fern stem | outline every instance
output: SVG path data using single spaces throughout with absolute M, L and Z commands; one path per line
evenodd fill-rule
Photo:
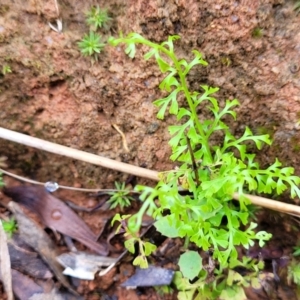
M 185 238 L 183 248 L 184 250 L 188 249 L 189 243 L 190 245 L 190 240 L 189 236 L 185 236 Z
M 188 88 L 186 77 L 180 66 L 179 62 L 174 54 L 170 51 L 165 48 L 166 47 L 159 46 L 159 49 L 164 53 L 172 60 L 177 71 L 178 75 L 180 79 L 182 89 L 190 109 L 192 116 L 193 123 L 195 124 L 197 129 L 199 133 L 202 138 L 201 142 L 202 146 L 207 151 L 204 151 L 207 155 L 205 163 L 209 164 L 213 163 L 213 158 L 210 149 L 209 145 L 208 140 L 202 128 L 202 126 L 200 122 L 194 105 L 193 106 L 193 101 L 191 97 L 191 93 Z

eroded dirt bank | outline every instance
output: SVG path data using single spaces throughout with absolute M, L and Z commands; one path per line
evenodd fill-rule
M 106 47 L 97 63 L 92 65 L 89 59 L 81 56 L 77 43 L 89 29 L 85 22 L 85 13 L 95 2 L 76 3 L 72 1 L 63 1 L 58 5 L 63 22 L 63 33 L 57 33 L 49 27 L 48 22 L 55 24 L 56 13 L 54 5 L 40 1 L 17 2 L 2 1 L 0 22 L 1 36 L 0 63 L 11 67 L 12 72 L 1 77 L 1 126 L 79 149 L 127 162 L 159 170 L 170 168 L 166 126 L 175 120 L 168 119 L 164 122 L 156 120 L 155 111 L 151 101 L 159 97 L 158 84 L 161 76 L 153 61 L 145 62 L 139 53 L 136 59 L 130 60 L 120 48 Z M 210 66 L 194 70 L 190 76 L 190 84 L 197 90 L 200 83 L 221 87 L 218 96 L 222 104 L 226 98 L 238 98 L 241 103 L 238 113 L 238 119 L 232 126 L 236 134 L 240 134 L 246 124 L 257 133 L 270 133 L 275 141 L 272 149 L 266 149 L 267 155 L 261 157 L 263 162 L 270 163 L 276 155 L 285 163 L 292 165 L 299 169 L 297 158 L 299 147 L 298 117 L 299 105 L 299 64 L 298 60 L 300 48 L 299 18 L 293 10 L 293 1 L 237 1 L 230 3 L 226 1 L 112 1 L 109 4 L 99 1 L 100 5 L 108 8 L 113 20 L 112 27 L 106 35 L 117 35 L 119 31 L 126 33 L 135 31 L 154 41 L 162 41 L 172 34 L 178 34 L 182 37 L 176 44 L 178 53 L 184 57 L 192 57 L 191 49 L 199 49 L 204 55 Z M 10 156 L 13 168 L 19 168 L 26 173 L 44 180 L 50 177 L 73 183 L 77 181 L 83 184 L 111 184 L 119 175 L 103 169 L 1 141 L 1 154 Z M 122 139 L 112 125 L 117 124 L 126 136 L 130 151 L 126 152 L 122 145 Z

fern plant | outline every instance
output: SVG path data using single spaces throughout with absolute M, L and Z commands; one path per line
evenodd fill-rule
M 86 14 L 86 21 L 88 25 L 91 25 L 93 30 L 97 30 L 98 28 L 107 27 L 107 24 L 111 19 L 108 15 L 107 9 L 102 9 L 98 6 L 93 6 Z
M 135 57 L 137 43 L 147 46 L 151 49 L 143 56 L 147 60 L 154 57 L 162 73 L 167 74 L 158 87 L 163 91 L 168 92 L 167 96 L 153 102 L 159 108 L 157 117 L 162 120 L 169 114 L 175 115 L 178 123 L 168 127 L 170 135 L 169 144 L 172 150 L 171 159 L 180 164 L 179 169 L 160 173 L 160 181 L 155 188 L 138 186 L 143 204 L 139 212 L 128 219 L 128 226 L 132 232 L 137 232 L 140 228 L 143 214 L 148 213 L 156 219 L 155 226 L 163 235 L 173 238 L 178 237 L 184 238 L 186 247 L 192 242 L 205 251 L 213 250 L 213 260 L 217 261 L 220 269 L 236 264 L 239 259 L 236 247 L 242 245 L 245 249 L 251 246 L 257 241 L 261 247 L 272 236 L 265 231 L 255 232 L 257 224 L 249 221 L 249 212 L 247 206 L 250 202 L 245 195 L 246 192 L 253 192 L 270 194 L 275 193 L 280 194 L 287 189 L 291 189 L 291 197 L 300 196 L 299 184 L 300 178 L 293 175 L 294 169 L 290 167 L 282 167 L 278 159 L 267 169 L 261 169 L 253 153 L 247 152 L 247 146 L 252 143 L 260 150 L 264 144 L 270 145 L 271 141 L 268 135 L 254 135 L 248 127 L 240 137 L 235 137 L 223 119 L 228 116 L 236 120 L 236 113 L 233 109 L 239 104 L 238 99 L 226 100 L 225 107 L 220 107 L 219 102 L 213 95 L 219 89 L 204 85 L 200 86 L 200 91 L 190 90 L 186 76 L 195 65 L 207 65 L 200 52 L 193 50 L 194 59 L 189 62 L 176 56 L 174 49 L 174 42 L 180 37 L 176 36 L 170 36 L 167 41 L 160 44 L 154 43 L 135 33 L 131 33 L 127 37 L 111 38 L 110 43 L 115 46 L 122 43 L 126 45 L 125 51 L 131 58 Z M 197 113 L 197 109 L 204 104 L 210 112 L 212 118 L 204 119 Z M 219 145 L 212 145 L 211 140 L 215 132 L 221 132 L 223 137 Z M 235 192 L 239 192 L 240 202 L 232 201 L 232 196 Z M 178 96 L 183 96 L 185 100 L 183 106 L 178 100 Z M 182 189 L 190 191 L 182 194 Z M 199 266 L 198 273 L 203 269 Z

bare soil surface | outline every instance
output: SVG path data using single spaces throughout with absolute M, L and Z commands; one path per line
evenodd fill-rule
M 104 39 L 123 33 L 136 32 L 155 42 L 163 42 L 169 35 L 178 34 L 181 38 L 176 44 L 176 53 L 187 59 L 192 57 L 192 49 L 198 49 L 209 63 L 208 67 L 195 68 L 189 76 L 189 85 L 197 91 L 201 84 L 221 87 L 217 95 L 221 105 L 228 99 L 237 98 L 241 104 L 237 110 L 238 120 L 230 122 L 233 133 L 239 136 L 247 125 L 256 133 L 269 133 L 274 141 L 272 147 L 266 147 L 257 156 L 263 166 L 271 164 L 277 156 L 285 165 L 293 166 L 299 176 L 300 127 L 298 123 L 300 116 L 300 17 L 293 9 L 295 2 L 286 0 L 240 0 L 235 1 L 215 0 L 128 0 L 92 1 L 58 0 L 59 15 L 55 6 L 56 1 L 35 0 L 21 1 L 0 0 L 0 66 L 9 65 L 12 72 L 0 75 L 0 126 L 53 142 L 132 164 L 159 171 L 171 169 L 175 166 L 169 159 L 170 151 L 168 144 L 169 136 L 167 126 L 174 123 L 174 117 L 168 117 L 163 121 L 156 120 L 156 109 L 151 102 L 160 96 L 158 85 L 162 76 L 154 61 L 143 61 L 143 54 L 147 49 L 140 49 L 135 59 L 129 59 L 121 47 L 114 48 L 107 45 L 97 61 L 92 63 L 90 57 L 82 57 L 77 44 L 90 29 L 85 21 L 85 13 L 94 5 L 107 8 L 112 19 L 109 29 L 102 31 Z M 128 175 L 33 149 L 0 139 L 0 154 L 7 157 L 8 169 L 17 174 L 43 182 L 53 180 L 62 185 L 90 188 L 113 188 L 115 181 L 127 181 Z M 73 284 L 86 299 L 166 299 L 170 296 L 162 296 L 154 289 L 127 290 L 119 285 L 135 271 L 128 257 L 125 261 L 104 277 L 91 281 L 78 281 Z M 299 224 L 293 219 L 263 210 L 258 216 L 260 227 L 273 233 L 272 245 L 280 250 L 280 257 L 290 255 L 297 242 Z M 117 211 L 104 210 L 91 213 L 84 212 L 79 214 L 95 233 L 99 233 L 102 227 Z M 101 200 L 86 194 L 61 190 L 56 195 L 61 199 L 68 199 L 80 206 L 93 207 Z M 283 280 L 273 299 L 296 299 L 295 288 Z M 62 18 L 63 29 L 60 34 L 49 27 L 49 22 L 54 25 L 57 18 Z M 112 125 L 117 125 L 125 135 L 129 150 L 124 149 L 122 137 Z M 6 186 L 16 185 L 15 180 L 5 177 Z M 155 184 L 138 177 L 138 184 Z M 176 269 L 176 254 L 170 268 Z M 122 240 L 115 244 L 122 251 Z M 249 299 L 256 299 L 254 294 L 249 294 Z M 137 209 L 137 204 L 127 212 Z M 206 117 L 199 112 L 200 119 Z M 103 235 L 108 237 L 109 230 Z M 176 292 L 170 298 L 176 298 Z

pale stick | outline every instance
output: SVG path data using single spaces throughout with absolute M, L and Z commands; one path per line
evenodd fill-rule
M 158 179 L 158 172 L 136 166 L 117 161 L 104 157 L 79 150 L 61 145 L 33 137 L 13 131 L 6 129 L 0 127 L 0 138 L 8 140 L 49 152 L 72 158 L 93 164 L 114 170 L 157 181 Z
M 8 140 L 53 153 L 65 156 L 86 162 L 107 168 L 145 178 L 155 181 L 160 181 L 158 176 L 159 172 L 120 162 L 107 158 L 79 150 L 53 143 L 40 139 L 6 129 L 0 127 L 0 138 Z M 248 198 L 253 204 L 257 205 L 292 215 L 300 217 L 300 208 L 298 206 L 277 201 L 266 198 L 245 194 L 244 196 Z M 233 197 L 236 201 L 240 199 L 238 193 L 234 193 Z

